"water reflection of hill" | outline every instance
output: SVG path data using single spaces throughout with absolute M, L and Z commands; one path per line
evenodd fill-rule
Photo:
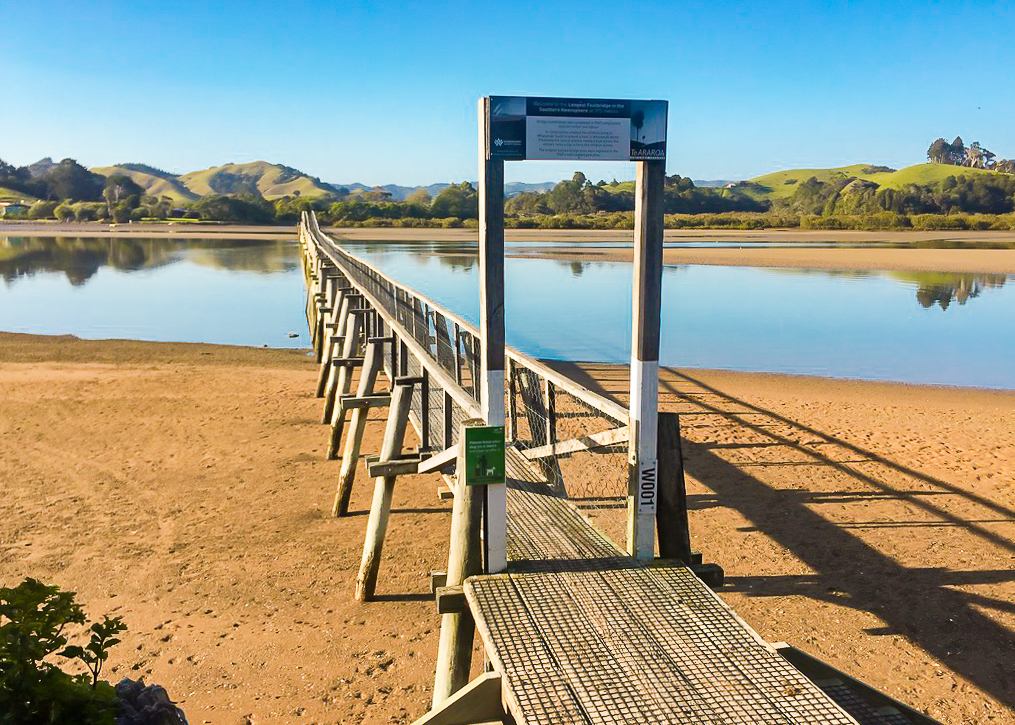
M 916 300 L 923 308 L 930 308 L 937 304 L 944 311 L 954 302 L 964 306 L 968 300 L 978 297 L 987 289 L 1003 287 L 1008 279 L 1007 275 L 987 273 L 911 272 L 883 272 L 778 268 L 777 272 L 784 274 L 821 275 L 841 278 L 864 279 L 873 277 L 883 274 L 890 278 L 916 287 Z
M 954 301 L 963 306 L 970 299 L 976 298 L 986 289 L 1003 287 L 1007 279 L 1006 275 L 998 274 L 947 273 L 889 273 L 894 279 L 917 284 L 916 298 L 922 307 L 929 308 L 936 304 L 944 311 Z
M 40 273 L 63 273 L 74 286 L 83 285 L 104 266 L 124 272 L 132 272 L 165 266 L 184 260 L 205 266 L 233 271 L 247 271 L 265 273 L 286 272 L 295 269 L 298 263 L 293 243 L 283 240 L 223 240 L 201 239 L 111 238 L 0 237 L 0 275 L 7 283 Z

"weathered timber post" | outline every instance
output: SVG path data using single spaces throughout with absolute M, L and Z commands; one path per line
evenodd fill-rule
M 479 233 L 481 355 L 480 398 L 484 420 L 491 426 L 505 426 L 505 333 L 504 310 L 504 160 L 491 157 L 489 133 L 491 106 L 489 97 L 479 100 Z M 493 484 L 485 487 L 484 545 L 486 572 L 495 573 L 506 570 L 506 484 Z
M 340 367 L 334 364 L 334 353 L 327 360 L 328 369 L 326 382 L 323 394 L 325 401 L 322 416 L 322 423 L 330 423 L 334 405 Z M 343 297 L 340 309 L 338 321 L 334 335 L 331 339 L 333 349 L 339 342 L 344 346 L 345 334 L 351 317 L 350 310 L 355 295 L 348 291 Z M 344 353 L 340 352 L 340 356 Z
M 337 378 L 333 396 L 328 396 L 333 408 L 330 422 L 331 428 L 327 456 L 329 460 L 336 459 L 345 417 L 345 410 L 341 404 L 341 397 L 349 392 L 352 375 L 352 361 L 356 356 L 362 322 L 363 310 L 350 310 L 346 324 L 342 358 L 338 361 L 333 361 L 333 365 L 337 370 Z
M 369 408 L 364 407 L 353 409 L 342 458 L 342 463 L 333 508 L 333 514 L 340 517 L 347 513 L 361 445 L 367 419 Z M 377 377 L 382 365 L 383 357 L 383 342 L 373 339 L 368 342 L 364 362 L 356 392 L 357 397 L 369 396 L 373 391 Z
M 679 417 L 677 413 L 659 413 L 658 424 L 658 471 L 659 498 L 656 516 L 659 552 L 660 558 L 681 560 L 686 566 L 693 566 L 689 532 L 686 490 L 682 462 Z
M 483 505 L 482 492 L 469 485 L 465 456 L 465 429 L 470 426 L 483 425 L 483 419 L 470 419 L 461 424 L 459 431 L 460 446 L 456 468 L 457 476 L 452 514 L 450 547 L 446 587 L 460 587 L 467 577 L 482 573 L 482 557 L 480 534 Z M 469 679 L 475 623 L 467 608 L 462 611 L 443 614 L 432 702 L 433 709 L 464 686 Z
M 658 502 L 657 479 L 657 438 L 658 374 L 663 234 L 663 193 L 665 178 L 665 160 L 637 161 L 633 298 L 632 353 L 630 374 L 628 523 L 627 534 L 629 554 L 640 560 L 651 560 L 655 555 L 654 520 Z
M 360 601 L 367 601 L 372 598 L 375 590 L 383 544 L 390 512 L 395 476 L 386 475 L 375 478 L 375 488 L 368 521 L 363 554 L 354 597 Z M 396 459 L 401 453 L 405 431 L 408 422 L 413 386 L 419 379 L 400 378 L 396 380 L 380 454 L 380 461 L 390 461 Z
M 338 284 L 337 271 L 333 266 L 328 266 L 322 279 L 323 293 L 318 306 L 318 319 L 313 331 L 312 346 L 316 353 L 316 361 L 319 365 L 325 352 L 326 343 L 327 325 L 336 301 L 336 293 Z
M 332 369 L 331 361 L 335 354 L 335 350 L 343 325 L 343 320 L 348 311 L 347 293 L 349 288 L 340 288 L 332 305 L 332 312 L 328 321 L 325 326 L 326 329 L 315 397 L 320 398 L 324 396 L 328 379 Z

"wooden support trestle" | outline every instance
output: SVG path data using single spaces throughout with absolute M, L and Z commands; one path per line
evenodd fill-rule
M 362 315 L 360 310 L 350 310 L 347 319 L 341 357 L 336 359 L 345 363 L 332 361 L 332 374 L 329 379 L 334 378 L 334 386 L 326 390 L 325 412 L 331 425 L 331 431 L 327 454 L 328 459 L 336 459 L 344 422 L 345 410 L 335 404 L 338 399 L 349 392 L 352 375 L 352 366 L 346 363 L 356 356 L 362 325 Z
M 317 397 L 325 397 L 332 389 L 335 382 L 331 377 L 337 372 L 332 364 L 332 359 L 336 356 L 336 352 L 344 341 L 345 330 L 349 317 L 348 313 L 352 302 L 350 293 L 340 292 L 341 300 L 336 303 L 338 310 L 334 319 L 335 326 L 334 334 L 328 336 L 324 343 L 324 347 L 319 374 L 317 392 Z M 323 422 L 327 423 L 330 419 L 330 410 L 326 400 Z
M 336 417 L 339 422 L 337 434 L 333 424 L 331 441 L 329 445 L 328 457 L 332 458 L 332 450 L 336 448 L 339 441 L 336 436 L 341 434 L 341 423 L 347 410 L 353 411 L 345 445 L 333 509 L 334 516 L 342 516 L 347 513 L 356 467 L 366 423 L 369 408 L 390 404 L 390 396 L 371 396 L 383 362 L 383 344 L 370 341 L 367 345 L 363 367 L 359 381 L 355 398 L 340 398 L 336 412 Z
M 383 476 L 375 479 L 375 488 L 367 528 L 363 554 L 354 597 L 361 602 L 371 600 L 375 590 L 384 540 L 389 516 L 395 480 L 395 476 Z M 401 454 L 405 432 L 408 424 L 413 388 L 413 383 L 400 383 L 397 378 L 381 449 L 381 460 L 389 461 L 396 458 Z
M 316 390 L 316 397 L 320 398 L 324 396 L 332 359 L 336 353 L 336 347 L 342 340 L 342 330 L 349 306 L 348 296 L 348 288 L 338 288 L 331 305 L 331 311 L 324 322 L 322 337 L 318 349 L 319 374 Z

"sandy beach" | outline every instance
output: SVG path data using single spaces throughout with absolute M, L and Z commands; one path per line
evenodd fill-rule
M 360 470 L 348 519 L 327 516 L 339 463 L 324 460 L 325 436 L 313 390 L 317 369 L 306 353 L 204 345 L 82 340 L 0 333 L 0 479 L 0 581 L 10 585 L 29 575 L 76 591 L 89 614 L 122 614 L 130 630 L 111 656 L 109 678 L 138 677 L 165 685 L 193 723 L 409 723 L 429 707 L 439 617 L 429 594 L 428 573 L 445 562 L 450 508 L 436 497 L 437 476 L 400 478 L 379 586 L 380 601 L 360 606 L 351 599 L 372 485 Z M 1008 674 L 1015 651 L 1015 486 L 1015 393 L 701 371 L 664 371 L 662 407 L 682 414 L 694 545 L 728 571 L 722 597 L 767 639 L 792 643 L 947 723 L 1015 722 L 1015 685 Z M 627 372 L 620 367 L 586 365 L 568 372 L 622 400 Z M 383 423 L 375 414 L 364 449 L 377 450 Z
M 439 623 L 427 576 L 446 565 L 450 506 L 436 497 L 437 475 L 399 478 L 376 601 L 362 606 L 352 600 L 372 486 L 360 469 L 348 519 L 328 516 L 340 462 L 325 460 L 326 431 L 314 393 L 317 369 L 307 351 L 0 334 L 0 584 L 11 585 L 30 575 L 75 591 L 89 615 L 122 614 L 130 630 L 111 656 L 107 678 L 136 677 L 163 684 L 193 723 L 409 723 L 428 709 Z M 663 370 L 660 408 L 681 413 L 694 545 L 728 573 L 721 596 L 769 641 L 787 641 L 946 723 L 1015 723 L 1015 445 L 1015 391 L 996 391 L 700 370 Z M 667 261 L 842 268 L 1015 273 L 1014 250 L 726 249 L 667 250 Z M 570 376 L 623 402 L 628 371 L 623 366 L 559 364 Z M 535 243 L 525 252 L 580 259 L 628 259 L 629 249 L 540 247 Z M 363 450 L 378 451 L 383 413 L 373 412 Z M 351 230 L 358 240 L 366 232 L 391 240 L 393 230 Z M 432 240 L 434 230 L 410 230 Z

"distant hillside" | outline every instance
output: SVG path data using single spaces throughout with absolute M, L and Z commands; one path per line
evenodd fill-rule
M 182 175 L 177 179 L 193 194 L 200 196 L 212 194 L 233 194 L 256 191 L 268 199 L 291 196 L 298 192 L 302 196 L 312 197 L 335 194 L 332 186 L 291 167 L 260 161 L 241 164 L 228 164 Z
M 147 194 L 158 197 L 167 196 L 177 203 L 197 200 L 199 197 L 184 186 L 177 176 L 142 164 L 120 164 L 107 167 L 96 167 L 89 170 L 93 172 L 107 177 L 116 174 L 121 174 L 127 176 L 144 189 Z
M 0 201 L 19 201 L 30 202 L 38 200 L 35 197 L 20 191 L 13 190 L 0 186 Z
M 45 157 L 27 167 L 30 173 L 33 178 L 39 177 L 44 175 L 57 165 L 52 159 L 51 157 Z
M 334 183 L 329 185 L 336 189 L 345 188 L 354 193 L 370 191 L 379 188 L 391 194 L 391 199 L 395 201 L 401 201 L 406 199 L 418 189 L 425 189 L 432 197 L 436 197 L 442 190 L 448 187 L 450 183 L 438 183 L 425 186 L 404 186 L 393 184 L 389 184 L 376 187 L 372 187 L 356 182 L 351 183 Z M 536 183 L 508 182 L 505 186 L 505 194 L 509 197 L 519 193 L 535 191 L 542 192 L 552 189 L 558 182 L 540 182 Z M 478 186 L 478 181 L 472 181 L 472 186 Z
M 882 187 L 900 189 L 911 184 L 923 186 L 939 183 L 949 176 L 1000 173 L 982 169 L 942 164 L 925 163 L 912 166 L 899 170 L 892 170 L 887 167 L 865 164 L 823 169 L 799 169 L 776 172 L 760 176 L 745 182 L 738 182 L 736 187 L 738 191 L 759 200 L 772 200 L 793 197 L 797 184 L 813 177 L 822 182 L 827 182 L 839 174 L 875 182 Z

